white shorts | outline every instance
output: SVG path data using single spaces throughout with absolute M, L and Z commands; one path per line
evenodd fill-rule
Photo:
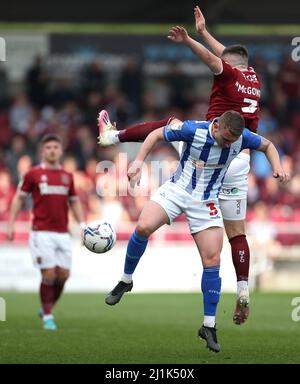
M 246 216 L 247 208 L 248 177 L 248 175 L 250 168 L 250 155 L 245 153 L 240 153 L 231 163 L 226 173 L 219 196 L 219 202 L 222 212 L 223 218 L 226 220 L 231 220 L 235 221 L 240 220 L 245 220 Z
M 159 204 L 166 212 L 169 218 L 169 224 L 182 213 L 184 213 L 187 219 L 191 234 L 196 233 L 211 227 L 223 227 L 223 220 L 218 200 L 201 201 L 200 199 L 191 195 L 176 184 L 169 181 L 167 181 L 155 192 L 151 198 L 151 200 Z
M 240 153 L 230 164 L 225 176 L 219 196 L 219 199 L 230 200 L 238 200 L 247 199 L 248 185 L 248 175 L 250 168 L 250 155 L 245 153 Z
M 245 199 L 241 199 L 229 200 L 219 199 L 219 203 L 221 210 L 223 218 L 223 219 L 228 220 L 238 221 L 239 220 L 245 220 L 246 216 L 247 208 L 247 200 Z
M 57 266 L 62 268 L 69 269 L 71 268 L 72 256 L 72 246 L 71 239 L 69 233 L 62 233 L 47 231 L 31 231 L 29 238 L 29 245 L 34 265 L 36 267 L 40 269 L 48 269 L 53 268 Z

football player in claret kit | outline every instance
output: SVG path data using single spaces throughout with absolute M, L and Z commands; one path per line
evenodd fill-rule
M 199 337 L 205 340 L 208 348 L 215 352 L 220 352 L 216 334 L 215 318 L 221 290 L 221 279 L 219 275 L 220 259 L 223 237 L 223 222 L 218 197 L 226 171 L 231 161 L 245 148 L 254 149 L 264 152 L 273 169 L 273 176 L 281 181 L 288 181 L 288 176 L 282 168 L 277 150 L 270 141 L 245 129 L 243 117 L 237 111 L 226 111 L 219 119 L 212 122 L 196 121 L 182 121 L 174 119 L 171 124 L 153 131 L 145 140 L 135 160 L 131 165 L 128 171 L 128 176 L 132 186 L 140 182 L 143 162 L 154 146 L 159 140 L 184 142 L 181 156 L 177 169 L 168 181 L 159 188 L 144 207 L 140 215 L 136 228 L 129 241 L 126 253 L 124 272 L 119 282 L 106 298 L 106 304 L 111 305 L 117 304 L 125 293 L 132 290 L 133 286 L 132 276 L 147 246 L 149 236 L 164 224 L 171 224 L 174 219 L 182 213 L 186 216 L 191 232 L 198 249 L 203 265 L 201 288 L 203 293 L 204 315 L 203 325 L 198 332 Z
M 246 128 L 255 133 L 257 129 L 259 108 L 258 104 L 260 97 L 260 81 L 254 69 L 248 66 L 248 51 L 243 45 L 235 45 L 226 47 L 219 42 L 207 31 L 204 17 L 197 6 L 194 10 L 196 29 L 214 53 L 208 50 L 201 44 L 190 37 L 185 29 L 179 26 L 171 28 L 168 38 L 175 43 L 182 43 L 188 46 L 210 69 L 214 77 L 206 120 L 212 121 L 228 110 L 234 110 L 243 115 Z M 237 298 L 233 318 L 234 324 L 241 324 L 245 322 L 249 314 L 249 305 L 250 301 L 248 285 L 249 265 L 250 253 L 245 232 L 245 224 L 247 204 L 248 174 L 250 167 L 250 149 L 244 149 L 232 162 L 225 176 L 222 188 L 219 195 L 220 202 L 226 233 L 230 243 L 233 263 L 235 268 L 237 279 Z M 141 123 L 118 132 L 110 121 L 108 113 L 104 110 L 99 113 L 99 144 L 105 146 L 121 142 L 144 141 L 148 134 L 155 129 L 171 123 L 172 117 L 160 121 Z
M 68 213 L 69 207 L 83 230 L 85 226 L 81 204 L 74 188 L 73 175 L 63 169 L 60 163 L 63 152 L 63 147 L 61 137 L 50 134 L 43 137 L 40 144 L 41 156 L 41 164 L 30 169 L 21 181 L 12 202 L 7 232 L 8 239 L 13 241 L 15 230 L 15 223 L 17 215 L 21 211 L 24 199 L 31 194 L 33 202 L 33 220 L 29 239 L 29 243 L 34 265 L 40 269 L 42 278 L 40 288 L 41 309 L 39 314 L 42 318 L 44 329 L 51 330 L 57 329 L 52 310 L 63 292 L 64 285 L 70 274 L 72 250 L 71 238 L 68 232 Z

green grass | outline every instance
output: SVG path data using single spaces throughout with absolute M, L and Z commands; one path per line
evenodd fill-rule
M 104 304 L 104 294 L 66 294 L 56 308 L 55 313 L 59 330 L 55 332 L 41 330 L 41 321 L 37 316 L 38 296 L 33 294 L 1 293 L 7 304 L 7 322 L 0 322 L 0 363 L 164 363 L 168 364 L 187 363 L 300 363 L 300 322 L 291 321 L 291 299 L 298 294 L 252 294 L 251 316 L 243 326 L 237 326 L 232 323 L 233 295 L 223 295 L 219 305 L 217 321 L 218 329 L 218 336 L 222 349 L 221 353 L 215 354 L 206 349 L 203 342 L 196 337 L 196 333 L 202 321 L 202 306 L 199 294 L 127 294 L 119 305 L 111 307 Z

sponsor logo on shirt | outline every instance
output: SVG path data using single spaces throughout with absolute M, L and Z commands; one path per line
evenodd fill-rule
M 201 169 L 205 168 L 212 169 L 210 168 L 216 169 L 225 167 L 224 166 L 224 164 L 208 164 L 201 160 L 192 160 L 192 163 L 195 168 Z
M 41 195 L 68 195 L 69 191 L 69 187 L 57 185 L 49 185 L 46 183 L 39 183 L 39 187 Z

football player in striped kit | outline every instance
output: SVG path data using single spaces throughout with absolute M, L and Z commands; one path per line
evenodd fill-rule
M 215 318 L 221 290 L 221 279 L 219 275 L 220 261 L 223 238 L 223 219 L 218 198 L 226 172 L 232 160 L 245 148 L 257 150 L 264 152 L 273 169 L 273 176 L 283 182 L 288 180 L 288 176 L 281 166 L 279 155 L 274 145 L 268 140 L 244 128 L 245 122 L 243 117 L 236 111 L 227 111 L 214 121 L 181 121 L 175 118 L 167 126 L 159 128 L 148 135 L 128 172 L 128 176 L 132 187 L 140 183 L 142 166 L 145 159 L 159 140 L 184 142 L 180 160 L 177 169 L 168 181 L 159 188 L 144 207 L 141 213 L 136 227 L 129 241 L 126 254 L 124 272 L 119 282 L 106 298 L 106 303 L 111 306 L 118 303 L 125 292 L 131 291 L 133 285 L 132 276 L 138 263 L 146 248 L 149 236 L 164 224 L 171 224 L 174 219 L 182 213 L 186 216 L 190 230 L 200 254 L 203 266 L 203 271 L 201 285 L 204 307 L 204 322 L 198 333 L 199 337 L 206 340 L 208 348 L 215 352 L 220 352 L 216 334 Z

